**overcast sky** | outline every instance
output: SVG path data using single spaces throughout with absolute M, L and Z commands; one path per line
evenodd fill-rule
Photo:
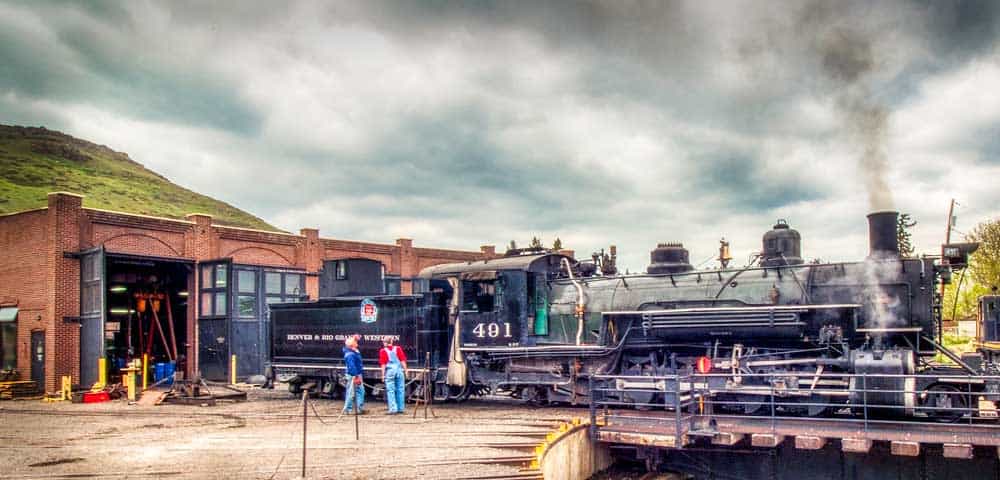
M 539 236 L 548 244 L 557 236 L 580 256 L 612 243 L 619 245 L 623 267 L 643 269 L 656 242 L 683 241 L 696 264 L 716 253 L 720 236 L 730 239 L 739 264 L 760 247 L 760 236 L 780 217 L 802 232 L 804 257 L 828 260 L 855 260 L 866 254 L 866 212 L 889 206 L 914 216 L 917 251 L 935 253 L 942 241 L 949 198 L 959 199 L 959 231 L 1000 214 L 1000 2 L 693 1 L 689 2 L 366 2 L 307 2 L 35 2 L 0 1 L 0 123 L 44 126 L 110 146 L 182 185 L 236 205 L 285 230 L 319 227 L 322 236 L 392 243 L 396 237 L 413 237 L 416 245 L 470 249 Z

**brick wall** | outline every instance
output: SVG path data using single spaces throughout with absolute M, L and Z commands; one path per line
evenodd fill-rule
M 65 257 L 64 253 L 80 251 L 80 226 L 82 219 L 82 196 L 62 193 L 53 193 L 48 195 L 46 256 L 51 267 L 47 273 L 47 289 L 49 320 L 46 335 L 47 352 L 46 357 L 46 391 L 56 390 L 56 378 L 70 374 L 75 382 L 79 382 L 79 323 L 63 321 L 68 317 L 78 317 L 80 313 L 80 271 L 78 259 Z
M 48 307 L 50 298 L 46 295 L 48 278 L 46 273 L 48 265 L 47 250 L 47 211 L 43 209 L 10 215 L 0 217 L 0 251 L 4 252 L 4 258 L 0 265 L 0 305 L 19 307 L 17 322 L 17 368 L 20 379 L 30 379 L 30 370 L 31 360 L 30 343 L 31 331 L 46 331 L 50 313 Z

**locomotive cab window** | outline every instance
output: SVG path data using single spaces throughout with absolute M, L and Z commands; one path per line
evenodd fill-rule
M 501 281 L 497 279 L 491 280 L 464 280 L 462 283 L 462 310 L 483 313 L 499 310 L 500 300 L 502 293 Z
M 544 336 L 548 335 L 548 304 L 545 289 L 545 281 L 544 274 L 528 274 L 526 283 L 528 307 L 527 311 L 528 319 L 528 325 L 531 326 L 531 335 Z

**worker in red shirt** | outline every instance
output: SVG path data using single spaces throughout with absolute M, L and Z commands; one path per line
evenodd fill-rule
M 384 346 L 379 352 L 379 360 L 386 386 L 386 394 L 388 406 L 387 415 L 403 414 L 405 405 L 405 374 L 407 367 L 407 360 L 402 348 L 394 344 L 394 339 L 390 336 L 386 336 L 383 341 Z

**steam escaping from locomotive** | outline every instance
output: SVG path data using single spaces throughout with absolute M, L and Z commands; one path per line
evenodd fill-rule
M 862 32 L 839 28 L 828 33 L 819 47 L 823 70 L 836 88 L 836 102 L 851 137 L 861 150 L 858 162 L 858 167 L 868 194 L 870 211 L 892 210 L 894 204 L 893 197 L 888 185 L 889 164 L 886 149 L 888 126 L 888 109 L 874 98 L 866 79 L 876 66 L 871 39 Z
M 835 103 L 841 114 L 848 134 L 859 150 L 858 169 L 867 192 L 869 208 L 869 253 L 862 266 L 859 283 L 869 287 L 859 290 L 859 303 L 865 306 L 866 326 L 870 328 L 890 328 L 900 326 L 907 321 L 902 312 L 903 295 L 891 286 L 899 283 L 899 250 L 897 236 L 898 213 L 893 210 L 893 197 L 887 180 L 890 168 L 887 155 L 888 109 L 874 97 L 869 84 L 870 77 L 876 67 L 872 37 L 864 32 L 846 28 L 835 28 L 825 35 L 818 47 L 823 70 L 835 89 Z

